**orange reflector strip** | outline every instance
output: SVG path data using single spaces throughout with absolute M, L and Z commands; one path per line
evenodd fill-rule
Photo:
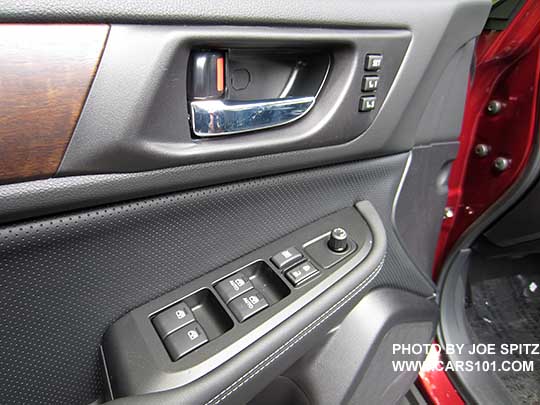
M 216 76 L 217 74 L 216 81 L 216 87 L 218 92 L 223 92 L 224 90 L 224 58 L 220 56 L 217 60 L 216 71 Z

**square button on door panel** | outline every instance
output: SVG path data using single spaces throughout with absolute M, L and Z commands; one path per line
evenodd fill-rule
M 254 288 L 246 293 L 236 298 L 229 303 L 229 307 L 239 321 L 242 322 L 267 307 L 269 306 L 263 295 Z
M 227 303 L 238 296 L 250 290 L 253 286 L 251 282 L 242 272 L 239 272 L 225 279 L 218 283 L 215 287 L 217 291 L 224 301 Z
M 365 70 L 368 71 L 376 71 L 380 69 L 382 65 L 383 56 L 380 54 L 368 54 L 367 56 L 366 54 L 365 65 Z
M 271 258 L 271 260 L 277 268 L 283 271 L 284 270 L 303 260 L 302 254 L 294 247 L 289 248 L 284 250 L 278 253 Z
M 184 302 L 180 302 L 155 316 L 152 321 L 159 335 L 163 339 L 171 333 L 195 320 L 194 317 L 189 307 Z
M 202 327 L 196 322 L 192 322 L 192 323 L 176 331 L 167 337 L 164 342 L 166 348 L 172 360 L 176 361 L 182 357 L 208 341 L 208 339 Z
M 362 112 L 372 111 L 375 107 L 376 96 L 364 96 L 360 98 L 359 111 Z
M 376 90 L 378 86 L 379 78 L 378 76 L 364 76 L 362 80 L 361 90 L 365 92 L 372 92 Z
M 293 268 L 287 271 L 286 276 L 291 282 L 295 287 L 312 278 L 319 274 L 319 271 L 308 261 L 296 266 Z

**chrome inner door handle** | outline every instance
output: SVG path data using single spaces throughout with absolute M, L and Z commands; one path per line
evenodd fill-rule
M 191 102 L 191 116 L 194 135 L 201 137 L 210 137 L 228 135 L 269 128 L 290 123 L 307 114 L 314 104 L 315 96 L 305 97 L 242 101 L 222 100 L 204 100 Z

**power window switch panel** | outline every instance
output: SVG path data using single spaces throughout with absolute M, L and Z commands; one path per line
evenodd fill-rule
M 378 76 L 364 76 L 362 80 L 361 90 L 365 92 L 371 92 L 376 90 L 378 86 L 379 78 Z
M 236 317 L 240 323 L 269 306 L 267 302 L 263 295 L 255 289 L 253 289 L 248 292 L 236 298 L 229 303 L 229 307 Z
M 372 111 L 375 107 L 376 97 L 374 96 L 364 96 L 360 98 L 359 111 L 361 112 L 365 112 Z
M 194 317 L 189 307 L 183 302 L 177 304 L 155 316 L 152 321 L 158 333 L 163 340 L 170 334 L 184 326 L 194 321 Z
M 365 65 L 365 70 L 368 71 L 378 71 L 381 67 L 382 65 L 383 55 L 379 54 L 368 54 L 367 56 L 366 54 Z
M 282 271 L 298 263 L 304 259 L 302 255 L 295 247 L 291 247 L 278 253 L 271 258 L 271 260 L 278 269 Z
M 314 277 L 320 273 L 312 264 L 308 261 L 297 266 L 287 271 L 286 276 L 288 280 L 296 287 L 300 285 L 306 281 Z
M 176 331 L 167 337 L 164 342 L 166 348 L 172 360 L 176 361 L 185 355 L 206 343 L 208 339 L 203 329 L 197 322 L 194 322 Z
M 250 281 L 243 273 L 239 272 L 225 279 L 220 282 L 215 286 L 216 290 L 225 302 L 226 303 L 230 302 L 231 300 L 253 288 L 251 281 Z

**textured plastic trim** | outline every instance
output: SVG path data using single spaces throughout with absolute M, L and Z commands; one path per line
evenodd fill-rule
M 410 42 L 411 34 L 405 30 L 348 30 L 252 27 L 195 27 L 112 25 L 99 68 L 86 102 L 58 172 L 59 176 L 81 174 L 140 171 L 219 160 L 225 160 L 346 143 L 362 134 L 381 110 Z M 232 136 L 193 139 L 188 114 L 188 101 L 187 90 L 189 57 L 192 50 L 201 48 L 220 49 L 254 49 L 271 51 L 277 49 L 299 49 L 303 52 L 324 50 L 331 55 L 332 66 L 309 114 L 289 125 Z M 366 54 L 371 51 L 384 54 L 384 61 L 379 72 L 376 107 L 372 112 L 358 113 L 359 99 L 362 93 L 359 84 L 365 72 L 363 62 Z
M 360 272 L 361 265 L 372 248 L 373 242 L 371 234 L 385 233 L 382 223 L 371 218 L 368 225 L 355 209 L 350 208 L 335 213 L 293 233 L 230 264 L 157 299 L 131 312 L 112 326 L 106 334 L 104 340 L 104 350 L 112 383 L 113 391 L 116 397 L 159 391 L 187 384 L 211 371 L 280 325 L 307 305 L 316 305 L 316 298 L 358 267 Z M 337 226 L 346 227 L 352 239 L 362 245 L 343 261 L 330 269 L 322 270 L 319 276 L 299 288 L 293 288 L 284 276 L 280 276 L 289 286 L 291 291 L 289 295 L 252 318 L 242 323 L 234 322 L 236 327 L 177 362 L 172 363 L 165 352 L 154 329 L 149 321 L 149 316 L 165 307 L 181 300 L 192 291 L 197 291 L 231 274 L 257 259 L 267 258 L 290 246 L 300 246 L 307 241 Z M 138 367 L 129 360 L 132 352 L 143 360 L 144 367 Z M 370 205 L 361 204 L 361 212 L 369 211 Z M 380 246 L 373 254 L 380 254 Z

